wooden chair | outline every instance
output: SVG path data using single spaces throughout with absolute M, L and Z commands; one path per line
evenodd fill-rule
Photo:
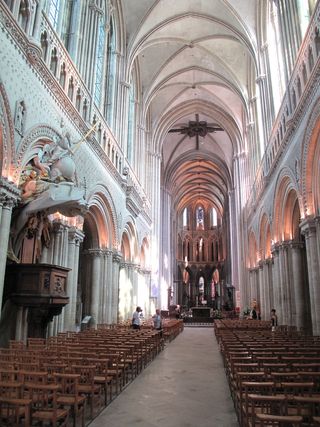
M 265 396 L 269 396 L 274 394 L 274 389 L 275 385 L 274 382 L 266 381 L 244 381 L 240 383 L 239 390 L 235 404 L 235 406 L 239 419 L 240 425 L 246 425 L 251 417 L 252 419 L 253 413 L 256 410 L 250 403 L 249 395 L 256 395 L 261 394 Z
M 312 418 L 320 414 L 320 394 L 316 394 L 311 396 L 294 396 L 290 399 L 288 399 L 288 413 L 291 415 L 298 415 L 302 416 L 305 424 L 308 425 L 312 423 Z
M 93 364 L 96 366 L 94 378 L 94 383 L 100 385 L 102 388 L 104 393 L 105 407 L 108 403 L 108 393 L 111 401 L 113 396 L 112 388 L 113 382 L 114 377 L 109 373 L 109 365 L 111 367 L 111 363 L 109 358 L 88 358 L 88 363 Z
M 246 395 L 245 408 L 245 413 L 243 419 L 245 421 L 243 425 L 253 427 L 258 427 L 262 421 L 263 417 L 258 418 L 258 415 L 270 415 L 283 416 L 287 415 L 287 401 L 285 395 L 273 395 L 251 394 Z
M 313 426 L 315 427 L 319 427 L 320 425 L 320 416 L 316 416 L 318 417 L 313 417 L 312 422 L 313 420 Z
M 59 386 L 55 384 L 30 384 L 27 390 L 28 394 L 28 398 L 32 401 L 31 418 L 32 422 L 38 423 L 42 423 L 48 425 L 52 427 L 66 427 L 68 422 L 69 410 L 59 408 L 57 402 L 57 393 L 59 390 Z
M 93 420 L 95 413 L 95 407 L 97 410 L 97 414 L 101 408 L 101 386 L 94 383 L 94 378 L 96 370 L 95 365 L 71 365 L 71 373 L 78 374 L 79 376 L 79 384 L 78 389 L 80 394 L 86 395 L 88 399 L 90 407 L 90 416 Z
M 57 385 L 59 386 L 59 390 L 57 396 L 57 404 L 65 407 L 70 408 L 71 415 L 73 419 L 73 426 L 75 427 L 80 424 L 78 424 L 78 420 L 81 420 L 81 426 L 84 427 L 85 425 L 85 413 L 86 397 L 81 395 L 79 389 L 79 385 L 80 375 L 78 374 L 58 373 L 54 373 L 53 376 Z
M 29 427 L 31 419 L 30 415 L 31 411 L 31 400 L 29 399 L 14 398 L 6 397 L 0 397 L 0 425 L 5 426 L 16 427 L 20 426 Z

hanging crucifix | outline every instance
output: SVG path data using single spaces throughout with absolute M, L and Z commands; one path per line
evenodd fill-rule
M 203 138 L 209 133 L 214 133 L 217 131 L 223 131 L 224 129 L 219 126 L 215 124 L 210 124 L 208 125 L 206 121 L 199 121 L 199 115 L 197 114 L 194 116 L 196 117 L 196 121 L 189 121 L 189 122 L 188 126 L 185 126 L 179 129 L 171 129 L 170 128 L 169 133 L 176 133 L 185 134 L 189 136 L 189 138 L 196 136 L 196 149 L 199 150 L 199 136 L 203 137 Z

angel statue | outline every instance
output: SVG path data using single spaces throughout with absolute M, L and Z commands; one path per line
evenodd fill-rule
M 33 160 L 34 166 L 39 170 L 42 177 L 53 182 L 67 181 L 71 182 L 74 180 L 75 168 L 75 163 L 73 159 L 73 152 L 71 148 L 71 143 L 70 134 L 68 133 L 61 137 L 60 136 L 54 137 L 52 142 L 44 145 L 39 151 L 37 155 Z

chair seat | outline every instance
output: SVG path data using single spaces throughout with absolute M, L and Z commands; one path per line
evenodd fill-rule
M 32 418 L 35 419 L 43 420 L 48 421 L 54 418 L 59 419 L 64 418 L 68 416 L 68 411 L 64 409 L 58 409 L 54 410 L 44 410 L 36 411 L 32 413 Z
M 79 384 L 78 389 L 80 393 L 99 393 L 100 391 L 100 386 L 96 385 L 86 384 Z
M 284 423 L 282 422 L 293 423 L 297 423 L 302 422 L 303 418 L 302 416 L 281 415 L 263 414 L 256 414 L 256 418 L 260 420 L 260 421 L 279 422 Z
M 79 404 L 79 405 L 83 404 L 86 400 L 87 399 L 83 396 L 77 396 L 63 395 L 59 395 L 57 398 L 57 402 L 58 404 L 67 405 L 72 405 Z

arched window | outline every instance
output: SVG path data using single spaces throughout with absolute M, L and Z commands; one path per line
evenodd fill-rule
M 101 16 L 99 22 L 98 37 L 96 53 L 96 61 L 95 80 L 94 97 L 94 101 L 98 107 L 100 106 L 102 91 L 103 69 L 104 52 L 105 34 L 105 26 L 104 17 Z
M 211 225 L 212 227 L 216 227 L 217 225 L 217 212 L 215 208 L 213 207 L 212 206 L 211 217 Z
M 204 210 L 202 206 L 198 206 L 196 210 L 196 228 L 199 229 L 204 229 Z
M 107 82 L 106 95 L 105 112 L 105 116 L 110 127 L 112 128 L 114 115 L 115 101 L 115 96 L 116 62 L 116 41 L 113 20 L 111 17 L 110 23 L 110 27 L 108 40 L 107 57 Z
M 183 211 L 183 227 L 187 227 L 188 223 L 187 225 L 188 215 L 188 208 L 185 208 Z

